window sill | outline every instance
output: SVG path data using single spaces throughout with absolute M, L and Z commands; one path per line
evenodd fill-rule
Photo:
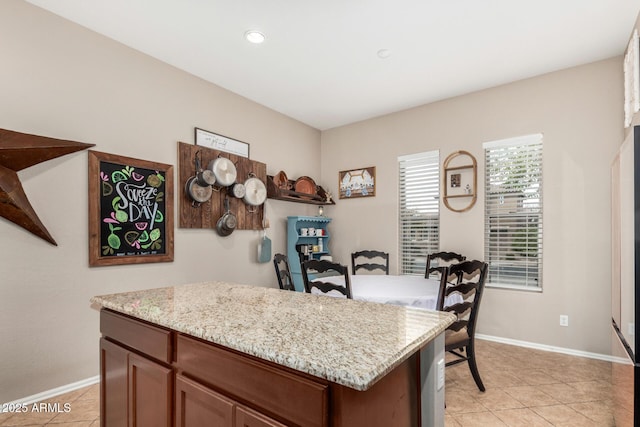
M 521 291 L 529 292 L 542 293 L 542 287 L 534 287 L 518 285 L 500 284 L 496 284 L 486 283 L 485 287 L 495 289 L 503 289 Z

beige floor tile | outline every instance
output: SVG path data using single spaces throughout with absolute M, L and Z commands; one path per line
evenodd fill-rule
M 521 408 L 525 407 L 521 402 L 503 391 L 499 389 L 487 389 L 487 391 L 476 396 L 475 399 L 486 408 L 491 411 L 507 409 Z
M 517 409 L 509 409 L 494 411 L 492 412 L 507 425 L 511 427 L 549 427 L 553 425 L 528 408 L 519 408 Z
M 526 407 L 559 404 L 558 400 L 536 387 L 532 386 L 520 386 L 518 387 L 508 387 L 504 389 L 505 392 L 522 403 Z
M 553 405 L 547 406 L 533 407 L 530 409 L 548 421 L 555 426 L 583 426 L 587 427 L 596 425 L 593 421 L 566 405 Z
M 86 389 L 86 392 L 82 394 L 82 395 L 78 397 L 78 400 L 99 400 L 100 396 L 100 388 L 99 384 L 94 384 Z
M 457 422 L 463 427 L 503 427 L 507 425 L 502 421 L 495 415 L 491 412 L 487 411 L 488 412 L 484 412 L 469 414 L 459 414 L 454 416 Z
M 521 371 L 518 375 L 522 382 L 528 385 L 534 385 L 549 384 L 558 383 L 559 381 L 555 378 L 549 375 L 545 370 L 539 369 L 530 369 L 532 370 Z
M 568 405 L 571 408 L 585 416 L 599 425 L 605 427 L 614 427 L 615 424 L 612 413 L 612 403 L 609 401 L 595 401 L 597 402 L 576 403 Z
M 472 396 L 464 390 L 445 390 L 445 405 L 446 403 L 445 414 L 475 413 L 487 411 L 488 410 Z
M 0 425 L 4 427 L 9 426 L 19 426 L 40 425 L 44 425 L 52 419 L 56 414 L 49 412 L 36 412 L 32 411 L 32 405 L 26 405 L 27 411 L 15 413 L 2 422 Z
M 445 427 L 461 427 L 461 426 L 455 419 L 453 415 L 445 414 Z
M 52 427 L 92 427 L 100 424 L 94 424 L 95 421 L 76 421 L 78 422 L 58 423 L 51 423 L 47 424 L 47 426 Z
M 77 400 L 71 403 L 70 412 L 62 412 L 58 414 L 52 419 L 52 423 L 57 423 L 88 422 L 89 425 L 97 416 L 97 411 L 99 414 L 99 401 L 95 400 Z
M 593 393 L 587 390 L 580 390 L 574 387 L 570 384 L 559 383 L 557 384 L 550 384 L 540 385 L 538 389 L 553 397 L 559 402 L 566 404 L 571 403 L 587 402 L 597 400 Z

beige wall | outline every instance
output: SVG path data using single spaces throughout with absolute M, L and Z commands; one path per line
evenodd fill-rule
M 96 144 L 95 150 L 175 165 L 177 178 L 177 141 L 192 143 L 196 126 L 251 143 L 251 158 L 266 163 L 270 175 L 284 168 L 291 177 L 306 175 L 319 178 L 320 132 L 284 116 L 18 0 L 0 1 L 0 128 Z M 170 263 L 88 268 L 87 193 L 87 152 L 80 152 L 34 166 L 19 173 L 30 202 L 59 245 L 55 247 L 0 217 L 0 402 L 6 402 L 98 375 L 98 312 L 90 307 L 89 298 L 94 295 L 214 279 L 250 283 L 262 286 L 277 286 L 272 264 L 255 263 L 259 232 L 240 230 L 223 239 L 210 230 L 175 228 L 175 261 Z M 285 251 L 285 216 L 313 214 L 317 209 L 307 205 L 268 200 L 267 213 L 272 222 L 273 251 Z
M 482 142 L 535 133 L 544 133 L 543 181 L 544 220 L 543 293 L 538 293 L 488 288 L 483 300 L 478 333 L 586 352 L 609 354 L 610 296 L 610 164 L 623 138 L 622 81 L 622 58 L 612 59 L 549 74 L 323 132 L 322 137 L 322 179 L 331 185 L 330 190 L 337 194 L 337 177 L 340 170 L 371 166 L 376 166 L 377 180 L 376 197 L 342 201 L 327 211 L 334 218 L 331 248 L 336 259 L 346 263 L 351 251 L 367 248 L 385 249 L 392 254 L 392 271 L 397 271 L 398 242 L 397 219 L 397 156 L 439 149 L 441 162 L 454 150 L 468 150 L 478 159 L 480 188 L 477 204 L 470 212 L 452 213 L 441 204 L 441 249 L 460 252 L 472 258 L 483 259 L 484 160 Z M 559 314 L 569 315 L 569 327 L 559 327 Z

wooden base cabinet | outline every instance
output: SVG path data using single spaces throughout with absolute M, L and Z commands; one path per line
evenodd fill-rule
M 101 388 L 101 425 L 110 427 L 115 426 L 171 426 L 172 388 L 172 369 L 157 363 L 102 338 L 100 342 L 102 379 Z
M 286 427 L 286 426 L 257 412 L 243 406 L 231 399 L 179 374 L 176 377 L 176 427 L 195 427 L 209 425 L 219 427 Z
M 147 427 L 199 427 L 203 426 L 230 427 L 414 427 L 428 424 L 420 423 L 420 352 L 416 353 L 394 369 L 366 391 L 359 391 L 180 333 L 103 309 L 101 315 L 101 426 L 112 427 L 128 426 Z

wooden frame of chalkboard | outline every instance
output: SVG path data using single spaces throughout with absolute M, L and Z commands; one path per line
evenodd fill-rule
M 159 262 L 172 262 L 174 257 L 174 231 L 173 166 L 165 164 L 131 158 L 89 150 L 89 263 L 90 267 Z

